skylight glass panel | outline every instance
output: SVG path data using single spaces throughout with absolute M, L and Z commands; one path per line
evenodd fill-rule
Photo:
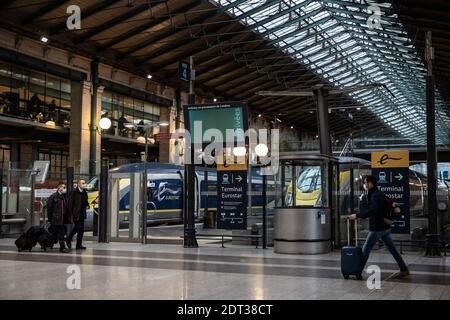
M 370 30 L 367 25 L 368 3 L 362 0 L 281 0 L 271 5 L 265 0 L 250 0 L 238 3 L 237 0 L 226 0 L 218 2 L 224 6 L 235 2 L 235 8 L 228 9 L 229 13 L 238 17 L 248 15 L 248 19 L 242 21 L 250 26 L 259 26 L 254 29 L 268 39 L 272 45 L 276 45 L 299 62 L 331 83 L 341 87 L 371 83 L 384 83 L 396 97 L 392 98 L 391 93 L 385 89 L 379 89 L 347 94 L 359 103 L 366 106 L 387 123 L 391 123 L 394 130 L 405 133 L 415 132 L 411 140 L 417 140 L 416 136 L 424 137 L 424 115 L 423 106 L 425 102 L 425 80 L 426 70 L 421 59 L 400 23 L 396 14 L 392 14 L 391 3 L 376 3 L 384 13 L 382 17 L 382 30 Z M 441 113 L 436 113 L 440 118 L 439 139 L 445 137 L 449 143 L 449 117 Z M 395 122 L 386 119 L 387 114 L 397 118 Z M 437 110 L 443 106 L 436 102 Z M 439 101 L 438 91 L 435 98 Z M 275 17 L 270 20 L 270 15 Z

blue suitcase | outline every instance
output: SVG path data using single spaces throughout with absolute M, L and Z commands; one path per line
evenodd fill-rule
M 358 247 L 357 228 L 357 221 L 355 221 L 355 231 L 356 243 L 355 241 L 356 246 L 350 246 L 350 222 L 347 218 L 347 225 L 348 245 L 341 248 L 341 271 L 345 279 L 348 279 L 350 275 L 354 275 L 358 280 L 362 280 L 363 262 L 363 257 L 362 248 Z

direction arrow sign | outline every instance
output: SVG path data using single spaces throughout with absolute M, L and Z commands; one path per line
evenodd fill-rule
M 217 171 L 217 180 L 218 184 L 217 191 L 218 200 L 217 217 L 217 229 L 226 229 L 230 230 L 237 229 L 247 230 L 247 171 L 238 171 L 230 170 L 228 171 Z
M 410 196 L 409 179 L 407 179 L 409 172 L 409 168 L 372 168 L 372 174 L 378 179 L 378 188 L 390 199 L 398 204 L 401 211 L 402 218 L 394 222 L 391 226 L 392 233 L 407 234 L 410 232 Z

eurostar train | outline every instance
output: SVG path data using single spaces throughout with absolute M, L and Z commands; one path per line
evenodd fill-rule
M 339 184 L 339 211 L 341 216 L 351 214 L 350 183 L 350 166 L 353 166 L 354 186 L 354 194 L 353 203 L 355 211 L 358 211 L 359 202 L 359 198 L 363 192 L 362 184 L 362 180 L 365 175 L 371 174 L 371 163 L 363 159 L 347 157 L 337 157 L 340 163 Z M 428 222 L 427 205 L 427 177 L 422 174 L 409 169 L 410 203 L 410 228 L 413 239 L 423 239 L 427 231 Z M 322 174 L 320 166 L 308 166 L 300 171 L 296 181 L 295 205 L 316 206 L 320 206 L 321 201 L 320 197 L 322 185 Z M 449 214 L 450 192 L 444 181 L 438 179 L 437 194 L 437 200 L 438 204 L 445 204 L 446 210 L 443 216 L 443 220 L 446 237 L 450 238 L 450 223 Z M 285 203 L 291 206 L 293 201 L 292 190 L 292 183 L 290 183 L 285 194 Z M 439 219 L 442 217 L 438 215 Z
M 184 167 L 170 164 L 151 163 L 147 163 L 148 179 L 148 201 L 147 205 L 148 217 L 147 224 L 169 223 L 182 223 L 183 189 L 183 181 Z M 215 169 L 207 169 L 208 175 L 208 190 L 206 190 L 205 172 L 203 167 L 196 168 L 195 185 L 196 192 L 195 205 L 195 211 L 196 219 L 200 221 L 203 220 L 205 208 L 205 195 L 208 194 L 208 211 L 217 211 L 217 177 Z M 119 221 L 121 225 L 126 225 L 128 220 L 128 216 L 130 209 L 130 178 L 121 178 L 119 182 Z M 85 222 L 85 228 L 88 230 L 92 229 L 93 223 L 93 218 L 98 201 L 98 177 L 91 179 L 87 185 L 88 197 L 90 208 L 87 212 L 87 218 Z M 135 163 L 121 166 L 110 170 L 110 174 L 123 174 L 144 173 L 144 163 Z M 259 168 L 252 168 L 252 190 L 257 192 L 262 190 L 262 179 Z M 261 210 L 262 206 L 262 198 L 259 194 L 251 197 L 251 206 L 252 210 Z M 268 179 L 268 188 L 273 185 L 273 180 Z M 268 202 L 273 200 L 268 197 Z
M 183 187 L 183 177 L 184 167 L 170 164 L 147 163 L 149 192 L 147 208 L 148 212 L 148 223 L 182 223 Z M 360 158 L 339 157 L 340 166 L 339 185 L 340 200 L 339 211 L 341 215 L 350 214 L 351 201 L 349 193 L 350 187 L 350 167 L 349 162 L 353 162 L 355 184 L 354 191 L 354 208 L 358 208 L 359 196 L 363 193 L 362 180 L 363 176 L 371 173 L 370 162 Z M 426 176 L 414 171 L 409 170 L 411 231 L 417 233 L 416 238 L 423 238 L 420 232 L 425 233 L 427 224 L 427 200 L 426 196 L 427 182 Z M 321 182 L 321 172 L 320 167 L 307 166 L 301 170 L 296 178 L 296 199 L 295 205 L 303 205 L 320 206 Z M 205 189 L 205 181 L 204 168 L 197 168 L 195 180 L 196 197 L 195 202 L 195 209 L 196 218 L 201 221 L 204 215 L 205 205 L 205 194 L 208 193 L 208 210 L 217 211 L 217 178 L 215 169 L 208 169 L 208 190 Z M 119 203 L 119 221 L 123 224 L 127 224 L 130 205 L 130 178 L 124 178 L 120 180 Z M 262 179 L 259 168 L 252 168 L 251 203 L 252 212 L 258 213 L 262 207 Z M 89 202 L 91 205 L 86 222 L 86 229 L 92 228 L 92 224 L 95 205 L 98 194 L 98 181 L 96 177 L 88 183 Z M 277 195 L 281 194 L 280 190 L 276 190 L 276 185 L 272 176 L 267 178 L 267 200 L 269 205 L 276 206 L 280 199 Z M 110 173 L 121 173 L 125 174 L 140 173 L 144 171 L 143 163 L 135 163 L 121 166 L 110 170 Z M 444 202 L 449 208 L 449 192 L 443 181 L 438 182 L 438 202 Z M 292 202 L 292 183 L 284 187 L 285 203 Z M 448 208 L 444 222 L 448 225 Z

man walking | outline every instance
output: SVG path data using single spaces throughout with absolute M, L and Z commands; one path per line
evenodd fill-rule
M 369 218 L 369 232 L 363 248 L 363 267 L 366 264 L 373 246 L 381 239 L 384 243 L 389 251 L 396 261 L 400 269 L 400 273 L 397 274 L 397 278 L 401 278 L 409 276 L 410 272 L 402 257 L 396 248 L 390 234 L 390 226 L 384 220 L 384 213 L 387 209 L 388 203 L 386 200 L 385 196 L 377 187 L 377 179 L 373 176 L 369 175 L 369 176 L 364 177 L 364 188 L 367 192 L 367 200 L 368 202 L 366 206 L 362 205 L 360 207 L 359 213 L 350 215 L 349 218 L 352 219 L 360 218 L 364 219 Z
M 50 196 L 47 201 L 47 212 L 48 218 L 56 235 L 60 245 L 60 252 L 66 253 L 70 251 L 65 247 L 65 241 L 66 229 L 65 224 L 69 223 L 68 213 L 67 208 L 67 204 L 66 187 L 65 183 L 60 182 L 57 187 L 57 191 Z
M 88 197 L 87 193 L 85 189 L 86 182 L 82 179 L 77 181 L 77 185 L 75 189 L 70 192 L 68 199 L 68 210 L 71 221 L 74 225 L 74 227 L 71 232 L 67 239 L 67 246 L 71 249 L 71 242 L 74 235 L 77 234 L 76 249 L 79 250 L 84 250 L 87 248 L 82 245 L 82 240 L 84 232 L 84 222 L 86 218 L 86 210 L 89 206 L 88 201 Z

